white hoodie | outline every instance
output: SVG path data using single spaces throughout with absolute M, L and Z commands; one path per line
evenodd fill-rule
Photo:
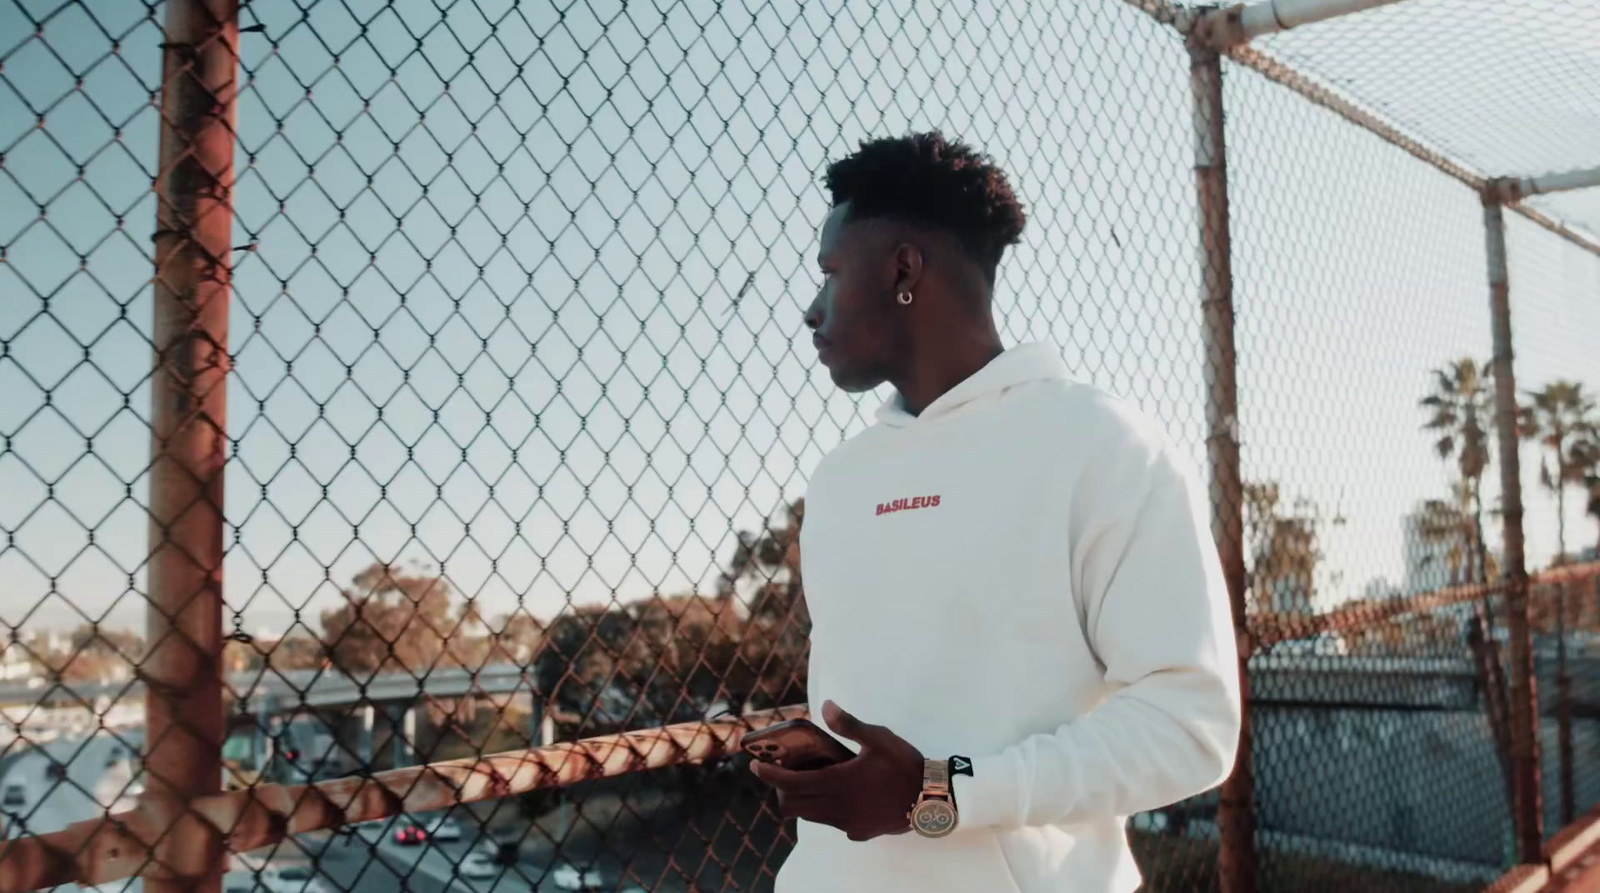
M 941 840 L 903 834 L 857 844 L 829 826 L 800 822 L 798 843 L 776 880 L 778 893 L 1007 893 L 1127 893 L 1141 882 L 1124 834 L 1127 815 L 1169 804 L 1218 784 L 1232 768 L 1240 723 L 1236 647 L 1224 581 L 1208 526 L 1205 490 L 1152 423 L 1101 391 L 1072 382 L 1056 348 L 1036 343 L 1012 349 L 912 417 L 894 400 L 879 411 L 879 423 L 826 456 L 810 482 L 801 547 L 807 604 L 812 620 L 809 692 L 813 717 L 828 698 L 867 723 L 885 725 L 932 758 L 972 757 L 975 774 L 954 779 L 959 829 Z

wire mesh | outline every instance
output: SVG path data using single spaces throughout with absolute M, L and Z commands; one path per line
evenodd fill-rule
M 264 791 L 805 703 L 806 624 L 799 549 L 806 475 L 824 453 L 866 425 L 870 403 L 838 394 L 795 342 L 810 294 L 822 166 L 867 137 L 938 127 L 991 153 L 1029 204 L 1029 232 L 1002 266 L 996 305 L 1007 341 L 1052 340 L 1079 376 L 1137 402 L 1204 468 L 1206 427 L 1188 58 L 1177 32 L 1123 4 L 774 4 L 325 1 L 249 4 L 240 12 L 222 569 L 223 789 Z M 1488 402 L 1489 333 L 1479 198 L 1456 182 L 1246 69 L 1228 65 L 1225 79 L 1251 629 L 1256 835 L 1261 890 L 1476 890 L 1516 858 L 1509 807 L 1506 642 L 1491 420 L 1464 421 Z M 0 801 L 8 836 L 30 838 L 142 802 L 149 644 L 140 636 L 151 601 L 153 245 L 166 4 L 0 0 L 0 619 L 6 626 Z M 386 888 L 769 890 L 793 836 L 735 760 L 666 758 L 631 740 L 625 775 L 588 768 L 510 797 L 502 774 L 447 791 L 419 772 L 370 812 L 393 817 L 300 834 L 231 861 L 223 889 Z M 1493 176 L 1593 166 L 1583 122 L 1552 121 L 1584 99 L 1594 54 L 1568 40 L 1589 5 L 1533 4 L 1538 33 L 1501 43 L 1507 11 L 1420 0 L 1261 42 L 1275 56 L 1348 88 L 1447 152 Z M 1534 591 L 1547 830 L 1597 802 L 1590 638 L 1600 627 L 1593 573 Z M 1597 380 L 1587 342 L 1600 259 L 1514 220 L 1511 274 L 1522 385 Z M 1129 834 L 1150 891 L 1222 890 L 1215 793 L 1130 819 Z M 1560 528 L 1535 437 L 1522 453 L 1531 570 L 1558 563 Z M 1569 546 L 1590 533 L 1595 454 L 1577 450 L 1564 507 Z M 1415 107 L 1416 84 L 1475 109 L 1515 110 L 1559 140 L 1516 140 L 1449 103 Z M 1524 105 L 1507 85 L 1559 73 L 1563 92 Z M 1494 91 L 1449 91 L 1460 65 L 1482 74 Z M 1487 464 L 1462 458 L 1480 440 Z
M 1600 323 L 1600 309 L 1593 300 L 1600 287 L 1600 259 L 1530 225 L 1518 223 L 1509 227 L 1508 239 L 1514 250 L 1510 271 L 1520 291 L 1539 296 L 1518 315 L 1518 340 L 1523 345 L 1522 400 L 1527 415 L 1522 464 L 1531 560 L 1536 566 L 1600 559 L 1595 527 L 1600 521 L 1600 484 L 1589 445 L 1596 413 L 1593 386 L 1600 364 L 1579 333 Z M 1600 673 L 1593 659 L 1600 590 L 1587 580 L 1537 592 L 1534 635 L 1545 720 L 1542 726 L 1542 768 L 1547 779 L 1544 812 L 1546 829 L 1553 833 L 1600 802 L 1600 782 L 1594 770 L 1596 728 L 1584 701 Z
M 1479 196 L 1249 70 L 1230 66 L 1227 95 L 1246 522 L 1253 621 L 1265 630 L 1294 629 L 1307 616 L 1364 605 L 1376 609 L 1408 597 L 1481 581 L 1479 557 L 1488 557 L 1490 581 L 1499 575 L 1493 511 L 1484 512 L 1482 554 L 1472 532 L 1479 501 L 1492 510 L 1497 490 L 1488 458 L 1494 444 L 1488 359 L 1492 355 Z M 1479 887 L 1515 860 L 1489 702 L 1469 638 L 1483 608 L 1499 608 L 1486 596 L 1401 615 L 1387 622 L 1289 637 L 1261 651 L 1254 660 L 1258 844 L 1264 878 L 1277 879 L 1307 856 L 1331 856 L 1374 872 L 1361 887 L 1406 889 L 1425 879 Z M 1319 871 L 1303 889 L 1352 889 L 1350 881 Z M 1422 405 L 1437 393 L 1444 406 Z
M 1555 218 L 1568 222 L 1581 231 L 1587 233 L 1596 241 L 1600 241 L 1600 192 L 1594 188 L 1534 197 L 1527 200 L 1525 204 L 1535 207 Z
M 1600 122 L 1570 114 L 1571 110 L 1594 107 L 1600 68 L 1590 37 L 1600 24 L 1600 7 L 1589 0 L 1537 0 L 1481 3 L 1470 0 L 1411 0 L 1259 39 L 1257 47 L 1293 67 L 1334 85 L 1438 150 L 1486 176 L 1524 176 L 1594 167 L 1593 147 L 1600 138 Z M 1492 115 L 1495 126 L 1482 125 Z

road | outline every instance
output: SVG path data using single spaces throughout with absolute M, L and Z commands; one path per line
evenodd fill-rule
M 562 889 L 549 869 L 556 863 L 550 859 L 541 864 L 524 860 L 516 865 L 498 868 L 495 878 L 463 878 L 458 868 L 469 853 L 487 841 L 465 827 L 462 839 L 455 841 L 431 841 L 422 845 L 405 846 L 393 841 L 394 824 L 363 826 L 353 833 L 307 836 L 278 848 L 276 860 L 314 864 L 329 887 L 351 893 L 393 893 L 398 889 L 418 893 L 545 893 Z M 601 872 L 600 890 L 619 890 L 620 883 L 616 872 Z
M 514 817 L 515 801 L 479 804 L 457 810 L 463 839 L 407 847 L 394 842 L 392 828 L 369 824 L 352 833 L 323 832 L 295 837 L 275 850 L 249 854 L 256 860 L 315 865 L 331 893 L 550 893 L 560 890 L 554 868 L 573 864 L 599 873 L 601 891 L 647 890 L 670 893 L 704 890 L 767 890 L 783 850 L 776 823 L 762 809 L 758 786 L 747 773 L 719 773 L 697 794 L 663 793 L 652 779 L 640 775 L 584 789 L 579 803 L 543 815 L 536 822 Z M 142 732 L 47 743 L 9 759 L 0 778 L 0 798 L 15 792 L 21 802 L 6 808 L 9 834 L 44 834 L 108 812 L 131 808 L 139 789 L 138 755 Z M 521 838 L 520 861 L 493 878 L 470 879 L 459 876 L 459 866 L 490 823 Z M 227 887 L 255 888 L 251 875 L 234 873 Z M 139 893 L 118 882 L 91 893 Z M 76 888 L 64 888 L 58 893 L 80 893 Z
M 8 837 L 25 832 L 35 834 L 61 830 L 71 824 L 113 811 L 129 809 L 142 789 L 141 771 L 135 758 L 143 745 L 143 731 L 127 731 L 115 734 L 103 733 L 86 738 L 52 741 L 19 753 L 6 763 L 4 776 L 0 776 L 0 808 Z
M 670 797 L 637 783 L 589 793 L 581 805 L 570 809 L 564 820 L 557 810 L 522 828 L 521 861 L 493 879 L 458 878 L 456 866 L 479 842 L 480 822 L 494 807 L 484 803 L 476 813 L 463 810 L 459 817 L 464 839 L 406 847 L 394 842 L 392 826 L 363 825 L 357 833 L 302 840 L 280 849 L 280 857 L 304 848 L 300 861 L 314 860 L 332 888 L 353 893 L 394 893 L 397 889 L 422 893 L 551 893 L 561 889 L 550 867 L 567 863 L 599 872 L 598 890 L 685 893 L 693 891 L 771 891 L 772 874 L 788 849 L 756 786 L 744 772 L 706 786 L 692 796 Z

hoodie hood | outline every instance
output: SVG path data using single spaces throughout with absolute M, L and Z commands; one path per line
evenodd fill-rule
M 996 396 L 1013 387 L 1037 381 L 1070 379 L 1069 371 L 1057 347 L 1050 343 L 1036 342 L 1017 346 L 1005 351 L 981 369 L 936 399 L 917 417 L 905 411 L 900 395 L 896 393 L 881 405 L 877 413 L 877 421 L 892 427 L 905 427 L 917 421 L 941 417 L 975 401 Z

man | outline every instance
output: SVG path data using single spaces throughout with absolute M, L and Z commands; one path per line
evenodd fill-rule
M 802 772 L 754 763 L 755 773 L 778 790 L 783 813 L 799 821 L 798 844 L 776 881 L 779 893 L 1056 891 L 1126 893 L 1141 883 L 1123 829 L 1128 814 L 1158 808 L 1218 784 L 1232 768 L 1240 721 L 1235 643 L 1221 568 L 1209 535 L 1204 490 L 1156 426 L 1122 403 L 1070 378 L 1058 351 L 1043 343 L 1004 349 L 990 308 L 998 263 L 1023 230 L 1025 215 L 1003 174 L 974 150 L 933 133 L 870 142 L 826 171 L 833 205 L 820 234 L 821 289 L 805 317 L 822 362 L 839 388 L 861 393 L 888 381 L 896 391 L 873 426 L 828 454 L 810 480 L 801 552 L 812 628 L 809 685 L 812 711 L 858 754 L 829 768 Z

